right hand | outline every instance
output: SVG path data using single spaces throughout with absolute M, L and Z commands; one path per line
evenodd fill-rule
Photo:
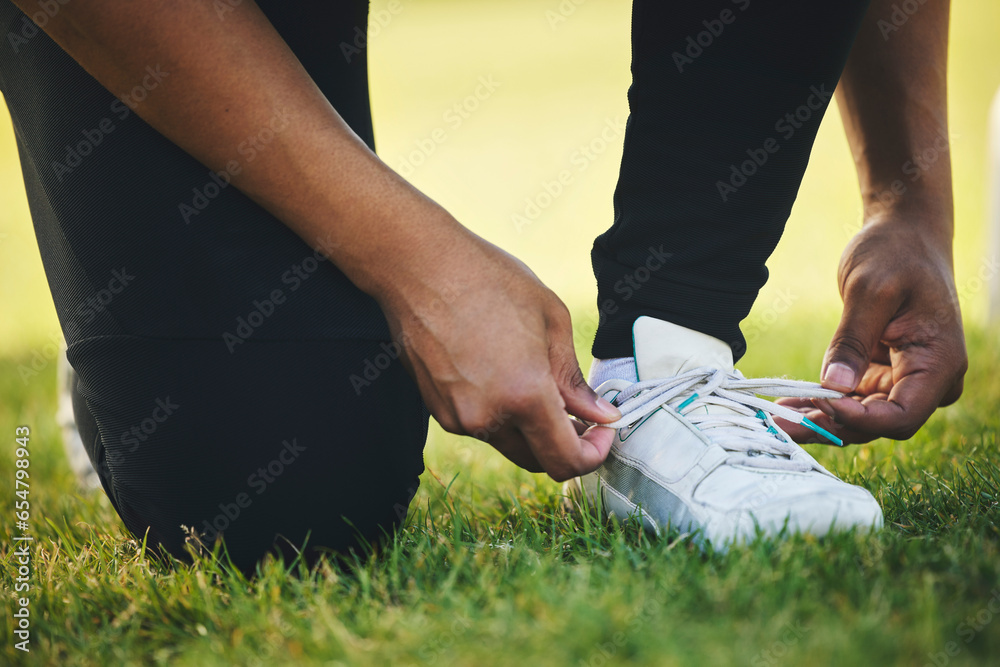
M 390 297 L 382 293 L 380 302 L 387 316 L 394 340 L 401 343 L 403 359 L 417 383 L 430 412 L 447 431 L 486 441 L 511 461 L 532 472 L 546 471 L 557 482 L 594 471 L 606 458 L 615 431 L 595 425 L 579 434 L 569 414 L 592 423 L 609 423 L 621 417 L 619 411 L 603 399 L 599 399 L 584 379 L 573 348 L 571 321 L 567 308 L 520 260 L 466 231 L 416 272 L 407 272 L 417 280 L 396 280 Z

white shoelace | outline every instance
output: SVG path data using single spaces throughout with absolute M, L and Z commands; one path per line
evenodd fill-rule
M 746 379 L 739 371 L 729 372 L 713 368 L 703 367 L 669 378 L 634 383 L 613 399 L 623 418 L 607 426 L 618 429 L 634 426 L 661 407 L 678 412 L 716 444 L 733 453 L 728 462 L 756 467 L 807 470 L 813 468 L 813 460 L 772 420 L 775 415 L 793 423 L 804 425 L 838 446 L 843 446 L 842 441 L 809 420 L 801 413 L 757 396 L 840 399 L 841 393 L 823 388 L 816 383 L 776 378 Z M 729 408 L 723 412 L 709 412 L 706 408 L 709 404 Z M 791 460 L 795 453 L 805 454 L 795 460 Z

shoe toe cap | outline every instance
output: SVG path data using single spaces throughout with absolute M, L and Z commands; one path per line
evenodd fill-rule
M 730 540 L 741 541 L 752 539 L 759 529 L 768 535 L 775 535 L 784 531 L 793 534 L 811 534 L 817 536 L 854 529 L 865 530 L 875 530 L 883 527 L 884 519 L 881 508 L 871 494 L 865 489 L 840 482 L 838 486 L 815 490 L 797 495 L 787 495 L 752 506 L 745 506 L 725 513 L 709 532 L 723 539 L 728 536 Z

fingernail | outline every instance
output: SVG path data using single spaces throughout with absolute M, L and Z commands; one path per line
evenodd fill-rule
M 602 412 L 605 415 L 609 418 L 608 421 L 615 421 L 621 418 L 621 414 L 618 408 L 617 408 L 603 397 L 597 397 L 595 402 L 597 406 Z
M 855 375 L 852 369 L 845 365 L 840 363 L 832 363 L 827 368 L 823 378 L 823 382 L 833 389 L 848 392 L 853 390 L 855 385 Z

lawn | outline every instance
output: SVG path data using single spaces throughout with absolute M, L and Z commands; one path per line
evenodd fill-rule
M 1000 545 L 1000 455 L 998 451 L 1000 388 L 992 373 L 1000 361 L 996 330 L 969 332 L 974 363 L 963 401 L 941 412 L 912 440 L 839 450 L 810 445 L 822 463 L 847 480 L 870 488 L 885 510 L 886 527 L 876 534 L 759 542 L 727 553 L 702 553 L 681 535 L 652 541 L 632 525 L 608 526 L 568 506 L 558 484 L 513 469 L 481 444 L 435 431 L 427 456 L 428 469 L 407 526 L 378 553 L 297 577 L 284 565 L 269 561 L 252 582 L 226 571 L 208 559 L 169 568 L 141 556 L 141 545 L 124 532 L 102 492 L 80 492 L 62 457 L 53 417 L 52 366 L 26 389 L 16 374 L 16 358 L 0 361 L 0 431 L 13 439 L 15 425 L 30 425 L 32 532 L 35 537 L 30 659 L 12 648 L 12 595 L 4 596 L 1 656 L 21 664 L 170 664 L 174 665 L 343 664 L 573 665 L 643 664 L 852 665 L 995 664 L 1000 651 Z M 801 328 L 788 323 L 769 332 L 776 348 L 801 351 Z M 0 576 L 6 589 L 15 582 L 16 564 L 6 536 Z M 0 479 L 14 479 L 13 455 L 0 458 Z M 782 362 L 776 355 L 744 365 L 750 373 Z M 805 377 L 810 365 L 781 363 L 783 372 Z M 11 492 L 0 499 L 3 516 L 13 515 Z
M 955 665 L 1000 663 L 1000 450 L 999 328 L 985 324 L 986 291 L 978 277 L 994 255 L 985 245 L 986 112 L 1000 79 L 1000 5 L 990 0 L 954 3 L 950 103 L 957 220 L 956 267 L 972 362 L 962 401 L 937 413 L 914 439 L 839 449 L 810 445 L 818 460 L 844 479 L 870 488 L 885 511 L 886 527 L 875 534 L 759 542 L 725 553 L 700 552 L 683 535 L 651 540 L 633 525 L 606 525 L 567 503 L 558 484 L 515 469 L 483 444 L 432 429 L 422 484 L 405 528 L 378 551 L 308 573 L 272 560 L 249 582 L 207 558 L 170 567 L 142 556 L 142 545 L 126 534 L 102 492 L 80 491 L 65 461 L 55 413 L 55 363 L 49 359 L 59 331 L 34 242 L 9 125 L 0 109 L 0 441 L 9 443 L 0 459 L 0 583 L 0 664 L 353 665 L 357 664 L 560 665 L 596 667 L 629 662 L 652 665 Z M 574 315 L 579 353 L 584 365 L 595 318 L 588 252 L 592 237 L 608 226 L 621 143 L 608 144 L 528 226 L 514 220 L 585 147 L 627 113 L 629 3 L 514 0 L 502 3 L 402 0 L 396 13 L 384 14 L 371 38 L 373 103 L 380 154 L 474 229 L 522 258 L 569 303 Z M 814 378 L 838 316 L 835 271 L 841 249 L 860 222 L 857 187 L 835 109 L 827 117 L 784 240 L 769 265 L 773 274 L 744 330 L 756 334 L 741 367 L 745 374 Z M 14 650 L 17 569 L 14 519 L 15 427 L 31 428 L 31 654 Z M 479 86 L 480 76 L 494 82 L 494 91 L 457 125 L 445 116 Z M 446 141 L 421 158 L 413 156 L 437 127 L 446 128 Z M 33 364 L 39 374 L 23 381 L 19 366 Z

